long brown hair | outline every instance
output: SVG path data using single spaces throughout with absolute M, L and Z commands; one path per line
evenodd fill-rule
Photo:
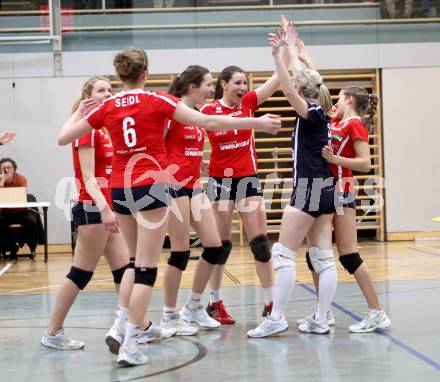
M 141 73 L 148 70 L 148 58 L 146 53 L 143 49 L 132 47 L 128 47 L 119 53 L 115 56 L 113 64 L 118 75 L 122 82 L 131 85 L 135 85 Z
M 370 129 L 374 122 L 374 117 L 376 113 L 378 101 L 378 97 L 374 94 L 369 92 L 364 88 L 357 86 L 350 86 L 342 89 L 343 94 L 347 97 L 353 97 L 354 101 L 354 105 L 353 106 L 355 110 L 363 120 L 366 127 Z
M 225 68 L 224 68 L 218 77 L 215 89 L 214 99 L 221 99 L 223 96 L 223 90 L 222 83 L 221 85 L 222 80 L 229 82 L 234 74 L 238 72 L 238 73 L 242 73 L 246 75 L 245 71 L 239 67 L 235 66 L 229 66 Z
M 209 73 L 209 70 L 205 67 L 198 65 L 191 65 L 186 68 L 181 74 L 176 77 L 170 86 L 168 92 L 173 95 L 180 98 L 188 93 L 188 89 L 191 84 L 195 85 L 198 89 L 202 83 L 205 75 Z

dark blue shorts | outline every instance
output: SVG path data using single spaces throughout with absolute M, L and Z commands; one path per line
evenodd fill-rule
M 83 202 L 79 202 L 74 206 L 72 208 L 72 216 L 74 224 L 78 226 L 82 225 L 97 224 L 101 224 L 102 222 L 101 218 L 101 214 L 99 210 L 96 205 L 92 205 L 91 203 Z
M 152 210 L 163 207 L 168 207 L 170 203 L 170 194 L 168 184 L 155 184 L 153 185 L 147 185 L 129 188 L 112 188 L 111 192 L 112 198 L 112 208 L 114 212 L 125 215 L 129 215 L 137 212 L 138 211 L 145 211 Z
M 294 187 L 290 201 L 290 206 L 294 207 L 316 218 L 324 214 L 331 214 L 335 212 L 335 189 L 334 185 L 322 187 L 322 183 L 314 183 L 312 179 L 304 182 L 299 181 L 296 187 Z
M 209 177 L 208 184 L 208 196 L 211 201 L 228 200 L 233 200 L 235 201 L 254 196 L 263 196 L 263 193 L 260 181 L 257 175 L 250 175 L 250 176 L 230 178 L 214 177 Z
M 338 192 L 336 193 L 335 204 L 336 208 L 349 208 L 356 209 L 356 205 L 355 198 L 356 197 L 355 193 L 351 192 Z
M 202 193 L 203 191 L 200 187 L 198 188 L 192 189 L 183 187 L 178 189 L 172 186 L 170 186 L 170 194 L 173 199 L 179 198 L 185 196 L 189 197 L 190 200 L 192 197 Z

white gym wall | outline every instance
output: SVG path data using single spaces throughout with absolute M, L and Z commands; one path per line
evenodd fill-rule
M 438 120 L 439 103 L 440 67 L 435 68 L 416 68 L 386 69 L 382 71 L 384 156 L 386 187 L 386 228 L 388 233 L 416 231 L 440 231 L 440 225 L 431 221 L 432 218 L 440 215 L 440 157 L 439 153 L 440 133 L 440 126 Z

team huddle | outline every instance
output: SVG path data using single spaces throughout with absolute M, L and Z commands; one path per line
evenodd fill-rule
M 63 323 L 80 290 L 84 289 L 91 279 L 100 257 L 104 255 L 110 267 L 118 294 L 118 307 L 115 320 L 104 339 L 110 351 L 116 355 L 119 366 L 141 365 L 150 362 L 144 344 L 177 335 L 188 336 L 198 334 L 199 327 L 216 330 L 235 321 L 226 310 L 221 294 L 224 268 L 232 249 L 231 235 L 233 211 L 237 210 L 242 221 L 255 262 L 255 267 L 265 298 L 261 324 L 246 333 L 248 337 L 268 337 L 289 329 L 285 313 L 296 279 L 296 255 L 305 239 L 308 247 L 306 258 L 317 292 L 317 304 L 312 314 L 297 321 L 298 330 L 305 333 L 326 334 L 335 321 L 330 308 L 336 291 L 337 274 L 332 245 L 333 229 L 341 265 L 357 280 L 370 308 L 363 320 L 350 326 L 350 332 L 366 333 L 390 328 L 391 322 L 381 307 L 367 266 L 358 253 L 353 170 L 367 172 L 371 169 L 367 122 L 373 118 L 378 100 L 376 96 L 357 86 L 342 89 L 337 103 L 333 106 L 330 93 L 310 58 L 295 26 L 282 16 L 280 30 L 268 36 L 275 65 L 275 73 L 257 89 L 248 91 L 246 73 L 237 66 L 228 66 L 219 75 L 215 88 L 209 69 L 198 65 L 190 66 L 175 78 L 167 93 L 144 90 L 148 72 L 148 57 L 142 49 L 128 48 L 115 56 L 114 67 L 125 89 L 113 96 L 110 82 L 104 77 L 92 77 L 84 85 L 82 94 L 57 138 L 60 145 L 71 143 L 79 195 L 71 215 L 79 228 L 73 263 L 57 295 L 49 327 L 41 339 L 42 346 L 65 350 L 83 349 L 84 342 L 71 339 L 64 332 Z M 262 187 L 259 179 L 253 128 L 275 136 L 281 127 L 281 117 L 269 114 L 255 118 L 254 113 L 280 88 L 297 115 L 296 128 L 292 137 L 293 189 L 290 200 L 283 213 L 278 241 L 271 246 L 267 237 L 266 215 Z M 164 307 L 161 322 L 156 324 L 146 319 L 164 240 L 167 233 L 171 243 L 171 252 L 164 274 Z M 200 238 L 203 248 L 202 254 L 196 265 L 191 289 L 183 308 L 176 307 L 181 279 L 190 258 L 190 232 L 191 226 Z M 211 146 L 209 168 L 202 162 L 205 130 Z M 209 283 L 210 299 L 207 309 L 200 302 Z M 200 183 L 202 167 L 209 177 L 206 191 Z M 214 95 L 214 101 L 206 103 Z

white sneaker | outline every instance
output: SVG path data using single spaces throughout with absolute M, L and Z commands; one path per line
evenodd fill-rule
M 365 316 L 363 320 L 355 324 L 349 326 L 349 331 L 353 333 L 368 333 L 388 329 L 391 325 L 391 321 L 383 310 L 379 310 L 369 309 Z
M 298 326 L 304 324 L 311 319 L 313 319 L 316 313 L 316 308 L 311 314 L 303 318 L 298 319 L 296 322 L 296 323 Z M 327 325 L 330 326 L 334 326 L 335 324 L 335 319 L 331 310 L 328 310 L 327 313 Z
M 109 330 L 105 337 L 105 341 L 108 346 L 110 352 L 114 354 L 118 355 L 120 347 L 124 341 L 125 331 L 121 330 L 117 325 L 113 325 Z
M 125 367 L 142 365 L 146 364 L 150 362 L 149 358 L 144 352 L 145 347 L 141 347 L 137 346 L 135 352 L 129 352 L 125 347 L 121 346 L 118 354 L 117 363 L 121 366 Z
M 298 326 L 299 331 L 303 333 L 327 334 L 331 331 L 327 322 L 323 323 L 316 322 L 314 318 L 311 318 L 311 319 L 305 322 L 305 323 Z
M 153 342 L 157 342 L 163 339 L 166 339 L 176 335 L 177 329 L 175 328 L 162 328 L 155 324 L 152 322 L 147 330 L 138 330 L 137 335 L 137 344 L 144 344 Z
M 179 313 L 171 316 L 164 316 L 160 323 L 160 328 L 163 330 L 172 329 L 176 329 L 176 336 L 191 336 L 196 334 L 200 331 L 198 328 L 190 323 L 185 321 L 180 318 Z
M 46 331 L 41 339 L 41 345 L 50 348 L 60 350 L 78 350 L 84 348 L 85 344 L 84 342 L 74 340 L 66 336 L 63 329 L 61 329 L 52 336 L 48 335 Z
M 273 321 L 269 315 L 261 323 L 261 324 L 254 329 L 248 331 L 247 334 L 248 337 L 257 338 L 261 338 L 271 336 L 271 335 L 285 331 L 288 329 L 288 324 L 284 316 L 278 321 Z
M 219 322 L 209 316 L 206 311 L 202 305 L 194 309 L 189 309 L 186 304 L 185 304 L 180 311 L 180 318 L 185 321 L 190 322 L 195 322 L 200 326 L 205 328 L 214 329 L 218 328 L 222 325 Z

